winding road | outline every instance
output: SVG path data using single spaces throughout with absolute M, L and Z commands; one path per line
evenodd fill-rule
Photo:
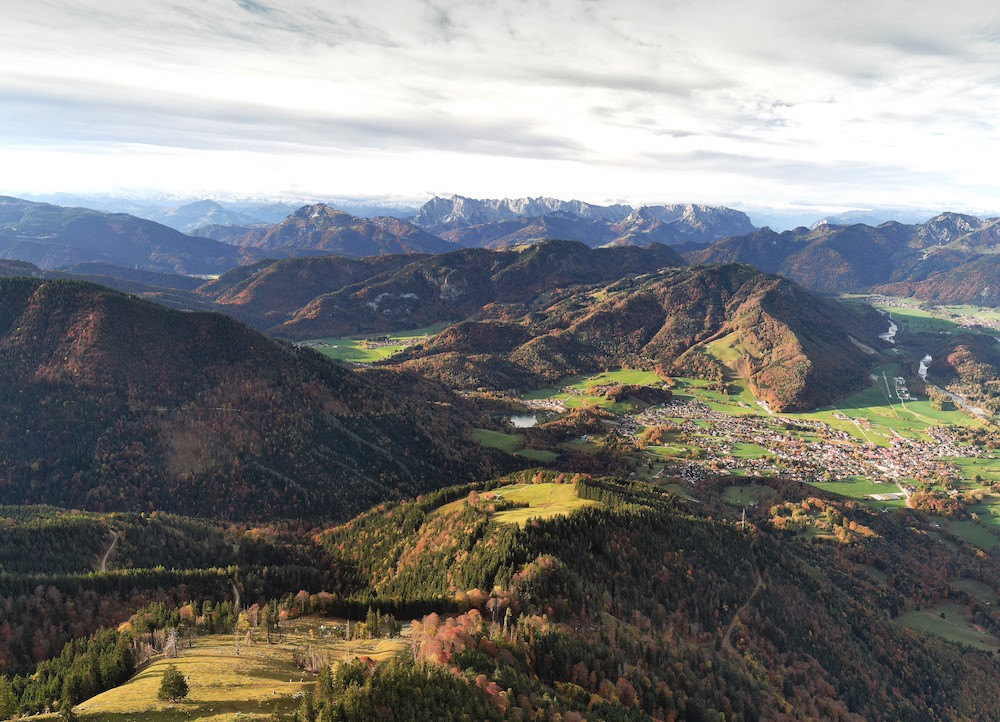
M 104 554 L 100 561 L 99 571 L 103 572 L 107 572 L 107 560 L 117 544 L 119 539 L 119 534 L 112 529 L 111 532 L 113 539 L 110 545 Z
M 750 604 L 754 598 L 763 587 L 763 579 L 751 549 L 751 556 L 757 578 L 756 583 L 751 593 L 744 604 L 737 610 L 726 631 L 722 641 L 722 646 L 723 650 L 739 654 L 731 644 L 731 636 L 736 623 L 739 619 L 741 614 Z M 741 659 L 743 655 L 739 655 Z

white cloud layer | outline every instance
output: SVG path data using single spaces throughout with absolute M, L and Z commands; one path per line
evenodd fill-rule
M 430 0 L 426 2 L 317 0 L 7 0 L 0 5 L 0 164 L 5 192 L 150 190 L 261 193 L 293 190 L 324 195 L 463 193 L 484 196 L 542 194 L 591 200 L 744 202 L 875 203 L 997 208 L 1000 184 L 994 171 L 1000 159 L 1000 9 L 981 2 L 812 0 Z

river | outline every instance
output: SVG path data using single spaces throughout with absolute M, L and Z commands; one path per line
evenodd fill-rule
M 918 376 L 925 382 L 927 378 L 928 368 L 929 363 L 931 363 L 933 359 L 928 353 L 920 362 L 918 370 Z
M 939 387 L 933 387 L 965 410 L 974 415 L 983 418 L 990 418 L 989 413 L 982 408 L 969 405 L 965 398 L 959 395 Z
M 895 343 L 894 338 L 898 329 L 898 327 L 892 319 L 891 314 L 889 317 L 889 328 L 887 332 L 882 334 L 879 334 L 879 338 L 894 344 Z

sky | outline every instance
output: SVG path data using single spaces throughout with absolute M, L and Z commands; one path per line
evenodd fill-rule
M 0 0 L 0 193 L 165 193 L 178 195 L 349 196 L 422 200 L 436 194 L 494 197 L 550 196 L 602 203 L 702 202 L 735 206 L 854 208 L 881 206 L 1000 210 L 1000 5 L 981 1 L 813 0 L 365 0 Z

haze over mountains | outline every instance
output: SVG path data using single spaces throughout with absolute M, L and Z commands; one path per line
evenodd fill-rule
M 0 257 L 32 263 L 44 272 L 88 278 L 181 307 L 210 308 L 215 300 L 173 293 L 191 293 L 196 285 L 170 275 L 213 275 L 267 258 L 331 254 L 355 258 L 391 254 L 438 254 L 464 247 L 504 248 L 551 239 L 577 240 L 589 246 L 665 244 L 677 248 L 691 264 L 745 262 L 765 272 L 781 274 L 811 290 L 826 293 L 877 291 L 959 303 L 997 303 L 996 273 L 990 260 L 999 248 L 1000 227 L 995 220 L 947 212 L 921 224 L 884 223 L 878 226 L 825 224 L 778 233 L 767 228 L 755 229 L 746 215 L 731 209 L 688 204 L 633 207 L 620 204 L 604 206 L 545 198 L 479 200 L 456 196 L 431 199 L 409 222 L 389 215 L 363 219 L 324 204 L 304 205 L 276 224 L 241 225 L 256 219 L 208 201 L 160 212 L 162 219 L 205 235 L 187 235 L 160 224 L 132 216 L 4 198 L 0 204 Z M 128 269 L 167 274 L 140 278 Z
M 909 225 L 891 222 L 874 227 L 859 224 L 844 226 L 824 224 L 812 229 L 803 228 L 777 233 L 766 228 L 747 235 L 722 240 L 705 249 L 688 255 L 692 263 L 742 262 L 750 264 L 763 271 L 780 274 L 813 290 L 828 293 L 868 291 L 884 284 L 923 281 L 938 273 L 956 271 L 965 264 L 995 256 L 1000 250 L 1000 225 L 997 219 L 983 219 L 955 213 L 944 213 L 922 224 Z
M 260 217 L 250 215 L 227 209 L 218 203 L 210 200 L 204 200 L 182 206 L 169 208 L 149 214 L 148 219 L 162 224 L 188 234 L 203 226 L 210 225 L 240 225 L 244 226 L 267 225 L 267 221 Z
M 125 214 L 107 214 L 83 208 L 68 208 L 0 196 L 0 257 L 31 262 L 42 268 L 53 268 L 71 264 L 97 261 L 122 266 L 193 275 L 217 273 L 260 256 L 229 245 L 205 239 L 196 239 L 160 224 Z

